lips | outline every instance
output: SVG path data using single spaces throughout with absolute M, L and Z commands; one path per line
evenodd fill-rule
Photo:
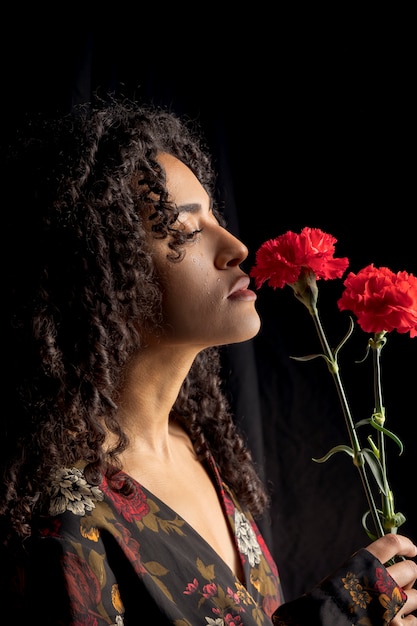
M 236 281 L 231 290 L 227 298 L 235 298 L 244 297 L 252 299 L 252 298 L 256 298 L 254 292 L 248 289 L 250 282 L 250 278 L 246 275 L 241 277 Z
M 238 279 L 231 290 L 229 294 L 229 296 L 237 292 L 245 290 L 248 288 L 250 281 L 249 277 L 245 276 L 242 276 L 242 277 Z

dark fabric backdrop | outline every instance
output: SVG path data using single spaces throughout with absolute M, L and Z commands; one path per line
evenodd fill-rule
M 64 109 L 108 90 L 166 106 L 199 122 L 219 172 L 218 187 L 230 228 L 244 240 L 251 252 L 244 269 L 251 268 L 257 248 L 267 239 L 307 226 L 321 228 L 337 238 L 336 256 L 348 256 L 352 272 L 371 262 L 417 274 L 415 234 L 416 196 L 415 45 L 406 31 L 407 15 L 386 15 L 382 26 L 371 16 L 296 13 L 272 16 L 260 5 L 255 12 L 226 19 L 220 9 L 197 20 L 173 12 L 172 23 L 163 8 L 160 13 L 140 10 L 90 19 L 85 9 L 47 18 L 24 10 L 12 20 L 5 19 L 2 46 L 3 138 L 27 109 Z M 263 287 L 257 298 L 263 326 L 257 338 L 224 351 L 224 380 L 238 421 L 247 437 L 260 470 L 271 491 L 271 509 L 260 523 L 280 569 L 286 599 L 290 599 L 305 591 L 356 549 L 369 542 L 360 523 L 366 505 L 357 473 L 347 455 L 337 455 L 321 466 L 311 460 L 348 439 L 333 383 L 323 360 L 300 364 L 289 357 L 319 351 L 312 319 L 290 291 Z M 415 503 L 417 412 L 415 399 L 417 339 L 392 334 L 383 355 L 384 389 L 389 425 L 405 442 L 404 456 L 398 458 L 394 448 L 389 450 L 390 473 L 398 507 L 410 518 L 401 530 L 417 541 Z M 355 364 L 364 354 L 367 337 L 357 329 L 341 355 L 343 374 L 357 420 L 372 413 L 371 363 Z M 335 346 L 346 333 L 348 321 L 335 307 L 342 288 L 339 280 L 320 285 L 320 306 L 331 344 Z

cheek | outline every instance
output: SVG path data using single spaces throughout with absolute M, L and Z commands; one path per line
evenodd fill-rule
M 188 290 L 188 297 L 194 299 L 194 308 L 200 307 L 202 311 L 213 306 L 216 300 L 221 297 L 222 289 L 221 279 L 213 274 L 212 267 L 209 267 L 202 257 L 192 255 L 190 258 L 190 264 L 187 269 L 187 274 L 183 276 L 184 286 L 184 290 Z
M 187 259 L 167 269 L 161 277 L 161 281 L 163 288 L 163 308 L 166 319 L 198 317 L 215 305 L 221 291 L 220 279 L 216 280 L 210 272 L 203 259 L 197 255 L 190 255 Z
M 204 285 L 208 285 L 210 280 L 213 281 L 213 267 L 208 265 L 206 260 L 203 255 L 187 253 L 187 256 L 180 262 L 168 268 L 165 277 L 171 282 L 176 285 L 176 289 L 197 293 Z

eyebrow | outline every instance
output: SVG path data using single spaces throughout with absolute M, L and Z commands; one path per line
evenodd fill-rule
M 190 203 L 186 204 L 178 205 L 177 207 L 180 213 L 182 212 L 194 214 L 200 212 L 202 209 L 202 205 L 199 203 Z M 213 209 L 213 204 L 212 199 L 210 199 L 209 211 L 210 213 Z
M 177 207 L 179 211 L 180 212 L 193 213 L 193 214 L 198 212 L 202 210 L 202 208 L 201 204 L 197 203 L 188 203 L 190 204 L 186 204 L 178 205 Z

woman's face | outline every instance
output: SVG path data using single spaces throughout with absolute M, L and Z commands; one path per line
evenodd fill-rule
M 154 251 L 155 263 L 163 290 L 163 310 L 164 332 L 157 342 L 167 344 L 188 346 L 198 351 L 210 346 L 246 341 L 256 335 L 260 327 L 260 320 L 255 307 L 256 294 L 248 289 L 249 278 L 239 267 L 249 253 L 246 246 L 219 224 L 212 211 L 210 198 L 191 170 L 179 160 L 171 155 L 164 153 L 159 155 L 158 160 L 166 172 L 167 184 L 170 200 L 174 202 L 179 210 L 178 227 L 184 228 L 186 232 L 195 234 L 184 246 L 185 254 L 181 262 L 173 262 L 166 258 L 169 251 L 166 239 L 152 239 L 151 244 Z

